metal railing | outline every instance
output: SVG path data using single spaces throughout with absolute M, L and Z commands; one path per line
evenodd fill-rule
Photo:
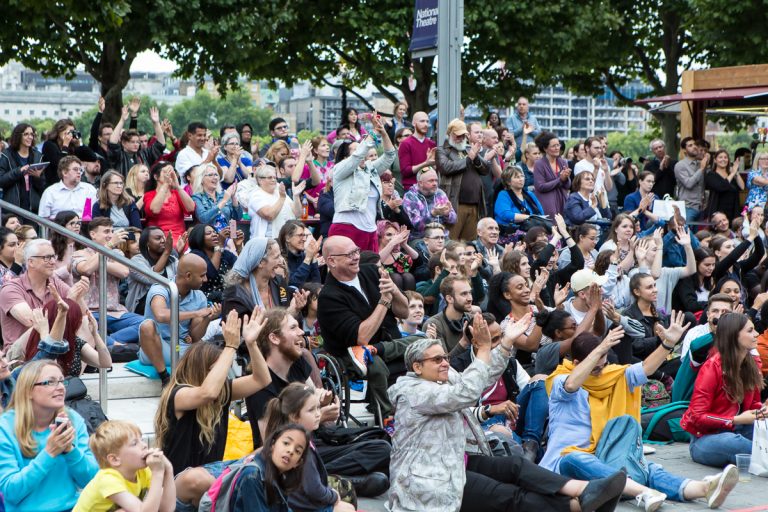
M 0 200 L 0 210 L 28 219 L 40 225 L 44 235 L 51 230 L 99 253 L 99 334 L 105 344 L 107 339 L 107 258 L 126 266 L 131 270 L 168 289 L 170 293 L 170 334 L 172 346 L 171 351 L 171 368 L 175 370 L 178 360 L 179 343 L 178 339 L 179 321 L 179 302 L 178 289 L 175 283 L 157 274 L 153 270 L 138 265 L 127 258 L 85 237 L 36 214 L 21 208 L 4 200 Z M 99 401 L 104 413 L 108 415 L 108 398 L 107 369 L 99 368 Z

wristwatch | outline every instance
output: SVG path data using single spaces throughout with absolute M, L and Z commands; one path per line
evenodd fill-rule
M 391 301 L 388 301 L 384 299 L 380 299 L 378 302 L 379 305 L 383 305 L 385 308 L 390 309 L 391 307 Z
M 490 411 L 491 409 L 491 407 L 490 405 L 486 405 L 482 407 L 482 413 L 486 421 L 487 420 L 491 417 Z
M 215 246 L 213 250 L 215 252 L 223 252 L 223 248 L 220 246 Z

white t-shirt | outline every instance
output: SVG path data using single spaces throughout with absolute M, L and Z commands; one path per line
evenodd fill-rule
M 582 172 L 587 171 L 594 173 L 596 168 L 596 166 L 585 159 L 583 159 L 576 163 L 574 170 L 574 177 Z M 597 177 L 595 183 L 595 193 L 598 193 L 604 190 L 605 172 L 601 169 L 597 172 Z
M 361 287 L 359 276 L 354 276 L 356 277 L 352 280 L 348 281 L 338 281 L 341 283 L 354 288 L 359 291 L 362 296 L 366 299 L 366 301 L 370 302 Z
M 175 168 L 182 180 L 188 171 L 193 167 L 200 165 L 208 156 L 208 150 L 204 148 L 202 150 L 202 156 L 197 153 L 192 147 L 187 146 L 178 153 L 175 164 Z
M 370 233 L 377 230 L 375 218 L 378 211 L 380 197 L 378 191 L 375 186 L 371 183 L 368 196 L 367 209 L 365 212 L 359 211 L 347 211 L 334 213 L 333 223 L 342 223 L 351 225 L 362 231 Z M 373 212 L 373 218 L 370 213 L 370 212 Z
M 248 211 L 251 221 L 250 238 L 257 237 L 277 238 L 280 230 L 287 221 L 295 218 L 291 205 L 292 201 L 288 196 L 286 198 L 281 209 L 275 218 L 271 221 L 265 219 L 257 213 L 260 209 L 274 205 L 279 199 L 279 191 L 276 189 L 274 193 L 270 194 L 259 188 L 251 194 L 248 204 Z

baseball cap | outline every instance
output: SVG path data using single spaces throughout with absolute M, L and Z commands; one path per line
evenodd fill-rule
M 591 284 L 595 283 L 601 286 L 606 282 L 608 276 L 600 276 L 590 269 L 582 269 L 573 274 L 570 281 L 572 291 L 577 292 L 589 287 Z
M 447 130 L 447 134 L 451 134 L 458 135 L 468 134 L 467 128 L 465 123 L 459 119 L 453 119 L 448 125 Z

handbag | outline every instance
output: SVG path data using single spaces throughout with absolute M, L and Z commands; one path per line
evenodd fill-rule
M 749 469 L 749 473 L 762 477 L 768 477 L 768 420 L 755 420 L 753 427 L 753 433 L 751 459 Z
M 543 217 L 532 215 L 519 225 L 519 230 L 527 232 L 534 227 L 544 227 L 547 231 L 547 233 L 551 234 L 554 225 L 553 222 Z

